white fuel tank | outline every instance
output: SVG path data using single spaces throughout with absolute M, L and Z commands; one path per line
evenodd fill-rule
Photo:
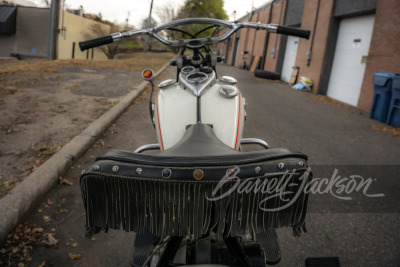
M 239 89 L 235 86 L 236 80 L 230 77 L 223 77 L 217 79 L 214 71 L 207 74 L 191 67 L 192 69 L 185 71 L 184 67 L 180 73 L 179 82 L 175 83 L 169 82 L 159 84 L 160 90 L 156 99 L 155 111 L 154 116 L 159 143 L 162 150 L 168 149 L 178 143 L 185 133 L 187 126 L 198 123 L 211 124 L 216 135 L 222 142 L 234 149 L 239 149 L 241 139 L 243 130 L 244 118 L 244 101 Z

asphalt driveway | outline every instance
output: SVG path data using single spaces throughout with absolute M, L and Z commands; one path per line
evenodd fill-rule
M 304 266 L 304 262 L 307 257 L 319 257 L 338 256 L 343 266 L 400 266 L 400 216 L 398 211 L 400 182 L 396 174 L 400 164 L 400 138 L 378 130 L 385 126 L 369 118 L 367 113 L 351 107 L 318 99 L 307 93 L 295 91 L 282 82 L 255 79 L 252 73 L 221 64 L 218 68 L 218 76 L 227 75 L 233 76 L 239 80 L 238 85 L 246 99 L 247 107 L 247 119 L 243 137 L 254 137 L 264 139 L 273 147 L 288 147 L 301 151 L 309 156 L 309 162 L 315 170 L 314 177 L 321 175 L 331 175 L 336 168 L 342 176 L 354 171 L 373 170 L 373 179 L 368 194 L 385 193 L 385 197 L 378 199 L 365 196 L 352 195 L 352 201 L 347 202 L 330 194 L 310 196 L 309 213 L 306 220 L 308 232 L 299 238 L 293 237 L 290 229 L 281 229 L 277 231 L 282 251 L 282 260 L 277 266 Z M 134 237 L 133 233 L 113 231 L 96 235 L 94 239 L 85 239 L 85 222 L 84 211 L 79 188 L 79 178 L 81 170 L 93 163 L 94 158 L 111 149 L 133 150 L 141 145 L 156 142 L 156 136 L 148 114 L 148 101 L 149 93 L 144 93 L 101 139 L 83 155 L 64 177 L 70 183 L 63 183 L 55 186 L 43 203 L 26 221 L 43 228 L 43 234 L 49 234 L 57 240 L 57 244 L 47 243 L 35 244 L 31 254 L 31 266 L 38 266 L 45 261 L 47 266 L 129 266 L 129 254 Z M 166 80 L 168 75 L 175 75 L 173 69 L 168 69 L 162 76 Z M 371 173 L 361 174 L 364 178 Z

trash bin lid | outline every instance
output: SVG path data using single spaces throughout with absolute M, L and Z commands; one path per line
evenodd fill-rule
M 373 80 L 374 85 L 383 86 L 385 86 L 389 79 L 390 79 L 396 75 L 392 73 L 380 72 L 376 72 L 374 76 L 374 82 Z
M 393 77 L 393 80 L 392 89 L 395 90 L 393 89 L 400 90 L 400 75 Z

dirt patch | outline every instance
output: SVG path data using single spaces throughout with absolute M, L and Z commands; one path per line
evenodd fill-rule
M 53 61 L 41 60 L 20 61 L 10 60 L 0 61 L 0 133 L 0 159 L 2 163 L 0 171 L 0 198 L 4 195 L 56 152 L 65 144 L 116 103 L 131 90 L 142 82 L 140 71 L 147 67 L 157 70 L 172 58 L 172 54 L 146 53 L 139 53 L 131 59 L 102 61 L 78 60 Z
M 4 60 L 0 61 L 0 75 L 4 76 L 21 73 L 22 72 L 45 73 L 52 73 L 56 72 L 55 67 L 66 66 L 86 66 L 122 70 L 140 72 L 145 68 L 150 67 L 158 69 L 164 65 L 169 60 L 174 56 L 170 53 L 136 53 L 128 59 L 114 60 L 57 60 L 53 61 L 45 60 L 29 60 L 25 61 L 9 60 Z

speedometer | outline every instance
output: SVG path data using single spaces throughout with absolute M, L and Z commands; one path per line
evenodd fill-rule
M 182 73 L 187 74 L 188 74 L 195 71 L 195 68 L 192 66 L 186 66 L 182 68 L 181 71 Z
M 193 72 L 195 73 L 190 73 L 186 78 L 188 82 L 193 83 L 201 83 L 207 80 L 208 76 L 206 73 L 200 72 Z

